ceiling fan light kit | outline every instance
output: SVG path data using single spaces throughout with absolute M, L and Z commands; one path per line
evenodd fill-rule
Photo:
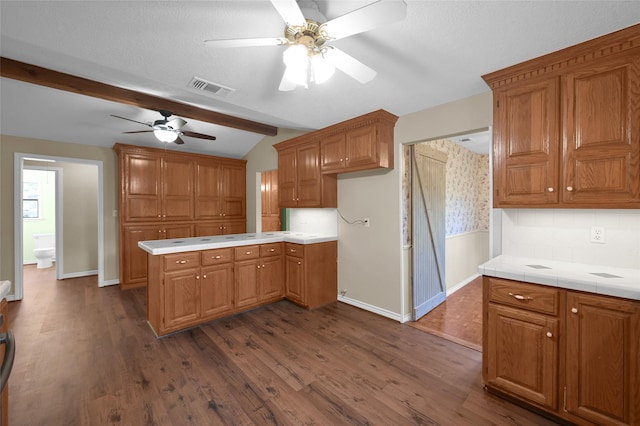
M 371 30 L 379 26 L 399 21 L 406 17 L 406 3 L 402 1 L 387 1 L 379 0 L 327 22 L 322 23 L 314 19 L 306 18 L 296 0 L 271 0 L 272 4 L 285 22 L 284 38 L 261 38 L 208 40 L 204 41 L 211 47 L 226 48 L 237 47 L 289 45 L 283 54 L 283 61 L 286 66 L 279 88 L 280 91 L 289 91 L 301 86 L 308 88 L 309 83 L 321 84 L 331 78 L 336 68 L 363 84 L 375 78 L 376 72 L 358 60 L 334 46 L 330 46 L 328 42 Z M 319 11 L 316 3 L 310 0 L 299 0 L 307 14 L 317 19 L 326 20 Z
M 155 129 L 153 132 L 155 137 L 160 141 L 163 142 L 168 143 L 175 142 L 178 137 L 179 137 L 179 133 L 174 131 L 168 130 L 159 129 Z

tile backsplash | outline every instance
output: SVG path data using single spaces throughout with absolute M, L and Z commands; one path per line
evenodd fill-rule
M 502 209 L 502 254 L 523 257 L 531 257 L 550 260 L 603 265 L 615 267 L 640 269 L 640 210 L 615 209 Z M 604 244 L 590 243 L 591 228 L 595 226 L 604 228 Z

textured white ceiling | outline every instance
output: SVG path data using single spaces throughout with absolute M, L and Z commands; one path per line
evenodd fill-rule
M 431 1 L 407 0 L 407 19 L 333 43 L 379 73 L 373 81 L 363 85 L 337 71 L 333 78 L 323 85 L 287 92 L 277 90 L 284 69 L 281 46 L 228 49 L 207 48 L 203 40 L 225 38 L 280 37 L 285 25 L 270 1 L 0 1 L 0 55 L 5 57 L 280 127 L 316 129 L 381 108 L 400 116 L 490 90 L 479 76 L 640 22 L 640 7 L 637 1 Z M 111 118 L 110 113 L 144 121 L 159 119 L 158 113 L 36 86 L 2 78 L 0 88 L 0 133 L 112 147 L 115 142 L 157 146 L 152 134 L 122 135 L 122 131 L 145 130 L 136 124 Z M 186 138 L 180 150 L 243 157 L 263 136 L 187 119 L 187 130 L 217 135 L 215 142 Z M 370 3 L 371 0 L 317 0 L 320 10 L 329 20 Z M 223 99 L 186 87 L 194 76 L 235 89 L 230 97 Z

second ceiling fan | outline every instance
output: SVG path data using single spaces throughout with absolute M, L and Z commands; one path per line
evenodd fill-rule
M 402 20 L 406 15 L 406 4 L 400 0 L 379 0 L 334 19 L 324 22 L 305 17 L 301 8 L 312 11 L 316 15 L 321 16 L 314 1 L 310 0 L 300 0 L 301 7 L 295 0 L 271 0 L 272 4 L 285 22 L 284 37 L 205 40 L 208 46 L 220 48 L 231 48 L 257 46 L 273 46 L 284 45 L 288 46 L 282 57 L 286 68 L 279 87 L 281 91 L 293 90 L 298 85 L 306 87 L 309 81 L 319 84 L 330 78 L 336 68 L 363 84 L 375 78 L 376 71 L 329 43 L 329 42 L 374 29 L 380 26 Z
M 214 136 L 183 130 L 183 127 L 188 123 L 184 120 L 178 117 L 171 119 L 168 118 L 173 115 L 170 111 L 162 110 L 157 111 L 163 116 L 164 119 L 156 120 L 152 123 L 147 123 L 115 115 L 110 115 L 113 117 L 141 124 L 151 128 L 153 130 L 129 131 L 123 133 L 131 134 L 153 132 L 155 137 L 162 142 L 168 143 L 173 142 L 177 144 L 184 144 L 184 141 L 179 137 L 184 135 L 190 137 L 211 140 L 216 140 L 216 137 Z

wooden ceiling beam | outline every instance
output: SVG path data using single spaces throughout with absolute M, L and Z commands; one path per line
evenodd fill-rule
M 114 86 L 80 77 L 25 63 L 6 58 L 0 56 L 0 76 L 29 83 L 57 89 L 151 110 L 167 110 L 176 115 L 214 124 L 269 136 L 277 136 L 277 127 L 216 112 L 162 98 Z

